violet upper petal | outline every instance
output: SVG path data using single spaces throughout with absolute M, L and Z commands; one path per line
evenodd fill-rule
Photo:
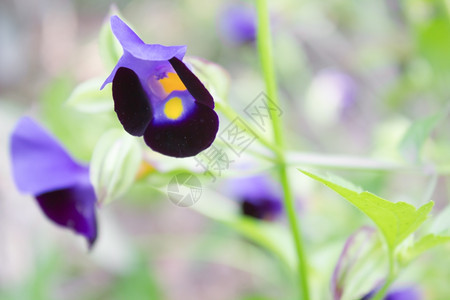
M 36 198 L 42 210 L 48 218 L 58 225 L 71 229 L 75 232 L 85 237 L 91 248 L 97 237 L 97 226 L 95 210 L 96 198 L 94 190 L 91 184 L 87 181 L 85 182 L 81 182 L 71 187 L 41 194 L 36 196 Z
M 154 61 L 166 61 L 173 57 L 176 57 L 182 59 L 186 51 L 187 46 L 165 46 L 157 44 L 145 44 L 131 28 L 117 16 L 112 16 L 110 20 L 111 22 L 111 27 L 114 34 L 121 44 L 124 50 L 139 59 Z
M 10 153 L 11 153 L 13 177 L 18 188 L 21 192 L 29 193 L 35 195 L 72 186 L 88 175 L 88 168 L 81 165 L 74 161 L 70 155 L 65 150 L 62 145 L 45 130 L 28 117 L 20 119 L 11 136 Z
M 113 91 L 114 109 L 119 119 L 125 130 L 130 134 L 136 136 L 142 136 L 144 133 L 152 117 L 152 111 L 147 94 L 144 90 L 136 73 L 132 70 L 127 68 L 121 67 L 117 71 L 113 80 Z

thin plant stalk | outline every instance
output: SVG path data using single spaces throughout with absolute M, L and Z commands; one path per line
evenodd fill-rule
M 306 256 L 304 251 L 302 235 L 299 221 L 297 217 L 294 198 L 290 186 L 287 171 L 287 165 L 285 155 L 283 149 L 284 144 L 282 126 L 280 117 L 274 112 L 270 110 L 273 130 L 273 139 L 274 143 L 282 151 L 276 151 L 275 154 L 277 158 L 276 162 L 284 195 L 284 205 L 295 246 L 298 262 L 297 268 L 298 272 L 298 282 L 302 299 L 309 300 L 309 291 L 307 265 Z M 271 36 L 269 22 L 269 16 L 267 2 L 266 0 L 256 0 L 256 4 L 258 20 L 257 43 L 260 60 L 268 98 L 277 105 L 279 104 L 277 86 L 272 53 L 271 42 Z

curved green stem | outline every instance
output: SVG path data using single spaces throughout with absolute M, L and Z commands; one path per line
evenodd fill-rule
M 383 300 L 388 290 L 395 279 L 395 264 L 393 251 L 389 248 L 389 272 L 385 282 L 381 288 L 375 295 L 372 300 Z
M 286 159 L 283 151 L 276 151 L 275 153 L 279 170 L 279 175 L 284 194 L 284 205 L 293 238 L 298 259 L 298 265 L 297 265 L 299 280 L 299 286 L 301 290 L 302 299 L 309 300 L 309 291 L 306 258 L 304 251 L 300 225 L 297 216 L 293 194 L 290 188 L 288 179 Z M 271 44 L 271 38 L 269 22 L 269 14 L 266 0 L 256 0 L 256 4 L 258 19 L 257 45 L 268 98 L 278 106 L 278 94 L 274 68 Z M 281 118 L 274 112 L 269 110 L 271 115 L 273 131 L 273 137 L 274 143 L 279 149 L 283 149 L 284 142 L 282 133 Z

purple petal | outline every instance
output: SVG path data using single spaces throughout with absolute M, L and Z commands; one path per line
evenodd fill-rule
M 121 67 L 125 67 L 133 70 L 139 77 L 143 86 L 147 83 L 148 78 L 162 65 L 166 65 L 170 68 L 168 60 L 174 57 L 181 59 L 184 57 L 187 46 L 165 46 L 157 44 L 145 44 L 130 27 L 117 16 L 111 16 L 111 27 L 114 34 L 123 47 L 124 53 L 117 64 L 114 69 L 102 85 L 101 89 L 113 80 L 117 71 Z
M 130 134 L 136 136 L 142 136 L 144 133 L 152 117 L 152 112 L 147 94 L 144 90 L 138 77 L 134 71 L 128 68 L 120 67 L 116 73 L 113 82 L 113 89 L 114 109 L 121 123 L 126 131 Z
M 267 176 L 255 176 L 253 177 L 241 178 L 232 180 L 228 183 L 227 188 L 232 197 L 240 201 L 241 205 L 241 210 L 244 215 L 259 219 L 269 220 L 273 220 L 280 216 L 283 210 L 282 199 L 283 196 L 281 187 L 277 186 L 274 181 Z
M 399 288 L 392 291 L 388 293 L 388 294 L 385 298 L 385 300 L 419 300 L 424 299 L 421 293 L 417 288 L 413 287 L 402 287 L 404 288 Z
M 49 192 L 35 196 L 41 208 L 47 217 L 55 223 L 61 226 L 66 227 L 83 236 L 87 239 L 90 247 L 93 245 L 97 237 L 97 225 L 95 211 L 96 198 L 94 190 L 91 184 L 87 180 L 85 183 L 81 182 L 72 187 Z
M 269 177 L 260 175 L 261 176 L 256 176 L 241 178 L 234 180 L 230 181 L 227 187 L 234 198 L 242 198 L 254 199 L 266 197 L 276 198 L 281 200 L 282 196 L 281 188 Z
M 253 8 L 241 5 L 234 5 L 229 7 L 224 11 L 220 17 L 220 21 L 219 28 L 224 38 L 236 44 L 241 44 L 254 42 L 256 39 L 256 13 Z
M 192 96 L 196 99 L 197 102 L 207 106 L 212 109 L 214 108 L 214 102 L 213 98 L 209 92 L 201 82 L 183 62 L 177 58 L 173 56 L 169 61 L 172 66 L 183 83 Z
M 422 293 L 416 288 L 414 287 L 401 287 L 403 288 L 398 288 L 388 292 L 384 298 L 384 300 L 419 300 L 423 299 Z M 369 300 L 376 295 L 378 289 L 374 289 L 366 295 L 359 300 Z
M 36 195 L 76 185 L 80 180 L 84 180 L 88 174 L 88 168 L 80 165 L 72 159 L 59 142 L 52 137 L 49 133 L 28 117 L 21 118 L 12 133 L 11 140 L 10 150 L 12 161 L 12 166 L 13 176 L 18 189 L 22 192 Z
M 249 199 L 243 198 L 241 208 L 242 214 L 247 216 L 262 220 L 268 220 L 268 221 L 276 219 L 280 215 L 282 211 L 282 204 L 279 199 L 267 197 L 263 198 L 255 199 Z
M 147 145 L 155 151 L 169 156 L 178 157 L 186 157 L 193 156 L 204 150 L 210 146 L 214 140 L 217 132 L 219 123 L 217 114 L 213 110 L 206 106 L 201 104 L 195 103 L 190 111 L 177 120 L 169 120 L 162 122 L 157 119 L 153 119 L 150 123 L 144 135 L 144 139 Z
M 166 61 L 173 57 L 181 59 L 184 57 L 187 46 L 169 46 L 169 47 L 157 44 L 145 44 L 131 28 L 117 16 L 113 16 L 110 18 L 112 31 L 123 47 L 124 51 L 128 52 L 135 57 L 142 60 L 159 61 Z

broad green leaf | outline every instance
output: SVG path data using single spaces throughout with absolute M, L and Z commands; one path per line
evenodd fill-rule
M 358 192 L 344 187 L 333 182 L 308 172 L 300 170 L 304 174 L 324 184 L 342 196 L 370 218 L 377 225 L 385 239 L 390 250 L 393 251 L 402 241 L 416 230 L 426 219 L 433 206 L 433 202 L 431 201 L 417 209 L 413 205 L 403 202 L 394 203 L 381 198 L 366 191 L 362 192 Z
M 104 80 L 99 78 L 95 78 L 84 82 L 77 86 L 73 91 L 66 103 L 67 105 L 85 113 L 93 113 L 93 114 L 105 112 L 109 112 L 113 110 L 112 85 L 110 84 L 105 86 L 103 90 L 99 90 Z
M 448 81 L 450 78 L 450 58 L 448 54 L 450 51 L 450 22 L 448 16 L 449 10 L 447 1 L 411 0 L 405 2 L 405 15 L 409 17 L 411 31 L 416 52 L 418 52 L 413 54 L 426 60 L 433 72 L 433 88 L 435 92 L 448 90 Z
M 424 236 L 399 254 L 399 260 L 402 265 L 406 265 L 420 255 L 430 249 L 436 246 L 444 244 L 450 242 L 450 236 L 446 236 L 431 234 L 429 234 Z
M 412 124 L 405 134 L 399 145 L 399 150 L 404 157 L 410 161 L 414 162 L 418 162 L 420 160 L 420 156 L 423 146 L 433 130 L 441 119 L 445 116 L 443 112 L 438 113 L 433 115 L 417 121 Z
M 187 57 L 183 60 L 191 65 L 195 74 L 202 82 L 208 90 L 213 96 L 216 102 L 221 101 L 223 102 L 227 100 L 230 83 L 230 77 L 227 71 L 222 67 L 216 64 L 200 58 L 194 57 Z
M 116 15 L 118 14 L 117 10 L 113 7 L 108 15 L 108 17 L 105 21 L 100 31 L 99 40 L 99 49 L 100 55 L 102 59 L 107 70 L 112 70 L 117 63 L 122 54 L 122 48 L 120 44 L 115 37 L 111 29 L 109 16 Z
M 91 181 L 95 189 L 99 202 L 107 202 L 121 196 L 124 192 L 125 193 L 135 180 L 142 158 L 141 148 L 136 138 L 129 135 L 122 130 L 116 129 L 111 129 L 101 137 L 95 148 L 91 162 L 90 175 Z
M 280 259 L 289 269 L 294 270 L 296 261 L 296 257 L 294 251 L 294 247 L 289 232 L 286 228 L 275 223 L 265 222 L 241 216 L 237 209 L 236 203 L 209 189 L 204 189 L 202 197 L 196 204 L 192 206 L 193 209 L 210 218 L 220 222 L 230 227 L 270 252 Z
M 416 32 L 417 46 L 422 55 L 428 60 L 436 73 L 440 75 L 444 73 L 448 74 L 450 63 L 450 59 L 447 54 L 450 50 L 450 41 L 448 37 L 450 36 L 450 23 L 448 19 L 447 13 L 440 2 L 443 1 L 436 1 L 432 5 L 430 1 L 424 5 L 435 6 L 428 9 L 435 9 L 436 13 L 422 18 L 416 22 L 415 26 Z

